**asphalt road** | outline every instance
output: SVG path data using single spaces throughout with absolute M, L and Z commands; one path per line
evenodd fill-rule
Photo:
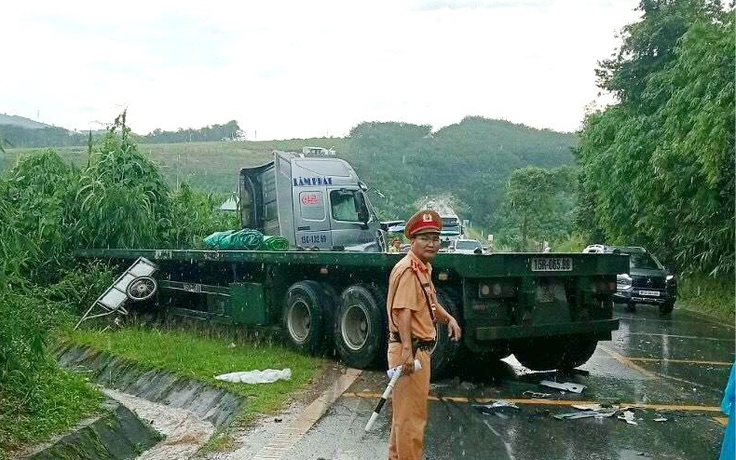
M 583 372 L 567 376 L 530 372 L 510 357 L 491 368 L 469 364 L 460 377 L 432 384 L 429 406 L 429 419 L 425 442 L 425 458 L 435 459 L 713 459 L 718 457 L 725 420 L 718 409 L 734 356 L 734 328 L 676 309 L 670 318 L 660 316 L 656 308 L 640 307 L 636 313 L 626 313 L 620 305 L 615 308 L 621 326 L 610 342 L 600 342 L 592 359 L 580 368 Z M 386 459 L 391 410 L 388 404 L 371 432 L 365 434 L 364 427 L 387 381 L 382 371 L 365 371 L 330 407 L 324 415 L 290 446 L 283 446 L 283 459 Z M 555 419 L 555 415 L 579 411 L 572 404 L 592 404 L 631 406 L 636 426 L 618 418 L 621 411 L 609 418 Z M 539 385 L 540 380 L 556 380 L 585 384 L 583 394 L 565 393 Z M 514 402 L 519 408 L 482 408 L 499 400 Z M 527 391 L 550 394 L 543 398 L 530 398 Z

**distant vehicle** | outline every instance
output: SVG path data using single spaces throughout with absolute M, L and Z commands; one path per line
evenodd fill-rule
M 434 210 L 439 214 L 442 221 L 441 239 L 445 242 L 462 237 L 463 233 L 463 228 L 460 219 L 451 206 L 443 202 L 432 199 L 427 199 L 421 203 L 420 208 L 423 209 L 430 209 Z
M 630 269 L 628 274 L 617 274 L 617 291 L 613 296 L 613 302 L 624 303 L 628 311 L 635 311 L 636 305 L 640 303 L 645 304 L 657 305 L 662 314 L 669 314 L 673 310 L 677 294 L 677 284 L 674 275 L 670 274 L 655 256 L 642 247 L 614 246 L 607 246 L 599 244 L 587 246 L 583 251 L 584 253 L 629 254 Z
M 459 238 L 450 241 L 447 248 L 447 252 L 455 253 L 470 254 L 483 254 L 483 249 L 482 244 L 480 241 L 473 239 L 465 239 Z
M 336 154 L 335 150 L 332 148 L 329 149 L 321 147 L 310 146 L 306 146 L 302 148 L 302 152 L 304 155 L 331 156 L 335 156 Z

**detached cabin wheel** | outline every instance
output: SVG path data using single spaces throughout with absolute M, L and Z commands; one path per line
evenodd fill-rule
M 597 339 L 587 336 L 574 335 L 553 339 L 532 339 L 520 345 L 515 346 L 513 352 L 518 361 L 527 368 L 538 371 L 558 369 L 563 370 L 570 370 L 587 362 L 593 354 L 597 345 Z
M 451 340 L 448 336 L 448 328 L 446 324 L 442 323 L 437 323 L 437 341 L 431 357 L 431 379 L 434 380 L 448 376 L 456 369 L 462 350 L 462 343 Z M 450 314 L 459 322 L 461 321 L 459 310 L 456 300 L 458 297 L 456 293 L 448 289 L 439 289 L 437 293 L 438 301 L 445 309 Z
M 293 348 L 301 352 L 311 354 L 319 354 L 324 344 L 322 339 L 324 308 L 324 299 L 319 284 L 313 281 L 302 281 L 293 284 L 288 290 L 286 294 L 282 322 L 286 339 Z
M 126 289 L 126 293 L 129 298 L 134 301 L 143 301 L 147 300 L 153 296 L 157 289 L 157 283 L 154 278 L 147 276 L 140 276 L 133 279 L 128 285 Z
M 361 284 L 350 286 L 343 291 L 340 297 L 340 303 L 335 320 L 335 348 L 347 366 L 360 369 L 364 369 L 380 359 L 385 359 L 387 327 L 385 321 L 386 314 L 383 308 L 385 296 L 380 289 Z

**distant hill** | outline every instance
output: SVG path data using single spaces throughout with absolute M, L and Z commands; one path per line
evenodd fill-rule
M 38 129 L 49 128 L 53 127 L 53 126 L 42 123 L 23 117 L 14 115 L 0 114 L 0 125 L 9 125 L 16 126 L 28 129 Z
M 480 117 L 466 117 L 460 122 L 432 132 L 431 126 L 402 123 L 362 123 L 351 130 L 344 158 L 354 166 L 360 178 L 379 193 L 371 194 L 371 199 L 382 212 L 384 218 L 408 218 L 425 197 L 448 197 L 460 217 L 491 228 L 497 225 L 498 212 L 503 202 L 507 183 L 514 170 L 528 166 L 551 168 L 574 165 L 572 150 L 579 140 L 575 134 L 536 129 L 523 125 Z

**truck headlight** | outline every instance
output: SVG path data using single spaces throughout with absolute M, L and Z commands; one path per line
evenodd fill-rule
M 666 282 L 671 282 L 674 278 L 674 276 L 672 275 L 667 275 L 666 278 Z
M 626 289 L 631 287 L 632 285 L 632 281 L 631 277 L 627 274 L 619 274 L 621 275 L 617 275 L 617 279 L 616 283 L 617 285 L 617 289 Z

